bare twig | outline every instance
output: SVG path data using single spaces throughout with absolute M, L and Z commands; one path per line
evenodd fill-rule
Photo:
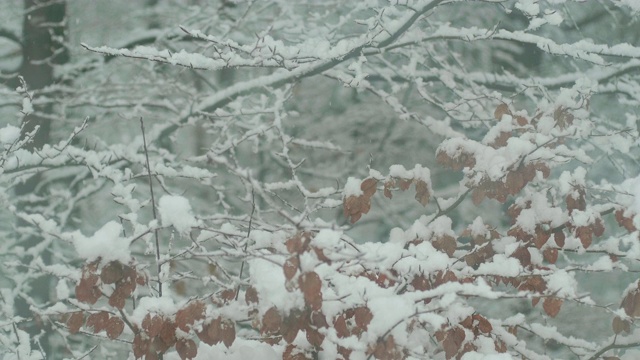
M 146 162 L 146 166 L 148 174 L 153 216 L 154 220 L 157 220 L 157 214 L 155 202 L 155 198 L 153 188 L 153 179 L 151 174 L 150 165 L 147 146 L 143 120 L 141 116 L 140 121 L 143 140 L 143 146 L 145 154 Z M 160 257 L 159 238 L 158 229 L 154 230 L 155 239 L 156 255 L 156 259 L 158 278 L 158 294 L 161 298 L 162 294 L 161 267 Z

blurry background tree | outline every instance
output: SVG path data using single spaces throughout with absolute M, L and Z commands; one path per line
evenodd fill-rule
M 157 0 L 144 1 L 29 0 L 0 4 L 0 66 L 2 77 L 1 175 L 3 218 L 0 342 L 14 358 L 123 358 L 128 350 L 138 357 L 246 356 L 297 358 L 461 358 L 467 353 L 534 358 L 637 357 L 633 350 L 640 342 L 633 320 L 640 315 L 636 272 L 640 257 L 633 180 L 638 174 L 639 5 L 633 0 L 580 2 L 519 0 L 501 1 L 217 1 Z M 243 344 L 257 352 L 240 355 Z

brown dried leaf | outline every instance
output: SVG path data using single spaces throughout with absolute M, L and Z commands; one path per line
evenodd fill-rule
M 543 252 L 543 256 L 546 261 L 552 264 L 555 264 L 557 260 L 558 256 L 558 250 L 554 248 L 546 248 Z
M 83 278 L 75 288 L 75 292 L 76 298 L 80 301 L 91 305 L 95 304 L 102 295 L 102 294 L 98 286 L 92 285 L 92 281 Z
M 132 346 L 133 348 L 134 355 L 136 359 L 140 358 L 146 354 L 148 350 L 149 346 L 149 341 L 143 338 L 140 334 L 136 334 L 134 338 Z
M 290 256 L 285 262 L 284 267 L 283 265 L 283 270 L 286 280 L 289 281 L 294 277 L 298 270 L 300 265 L 299 257 L 297 256 Z
M 111 284 L 115 283 L 120 280 L 124 277 L 124 269 L 123 264 L 118 261 L 112 261 L 104 266 L 100 275 L 101 280 L 105 284 Z
M 373 318 L 373 313 L 366 307 L 362 306 L 354 309 L 354 314 L 356 326 L 364 331 L 367 331 L 368 326 Z
M 531 261 L 531 255 L 529 251 L 526 247 L 520 247 L 514 251 L 511 256 L 512 257 L 519 260 L 522 266 L 526 268 L 532 264 Z
M 626 320 L 623 319 L 618 316 L 615 316 L 612 323 L 612 328 L 615 334 L 617 335 L 623 332 L 630 333 L 630 325 L 631 325 L 630 321 Z
M 507 104 L 503 103 L 499 104 L 501 105 L 498 105 L 494 112 L 494 116 L 496 119 L 497 120 L 501 120 L 502 116 L 506 114 L 508 115 L 512 115 L 512 114 Z
M 535 230 L 535 235 L 533 240 L 535 245 L 538 249 L 540 249 L 546 244 L 550 237 L 550 234 L 548 233 L 538 226 Z
M 424 274 L 420 274 L 415 276 L 414 277 L 410 284 L 413 288 L 414 290 L 423 291 L 428 290 L 432 287 L 431 286 L 430 282 Z
M 191 327 L 195 322 L 204 318 L 205 311 L 205 307 L 206 307 L 204 303 L 196 300 L 191 302 L 185 307 L 181 309 L 176 312 L 176 317 L 175 321 L 178 328 L 187 333 Z
M 517 116 L 516 119 L 517 124 L 520 126 L 524 126 L 528 124 L 529 123 L 527 119 L 525 117 L 521 116 Z
M 388 335 L 383 339 L 379 339 L 375 345 L 375 347 L 373 350 L 373 355 L 376 359 L 385 360 L 400 360 L 405 358 L 403 353 L 396 345 L 393 335 Z
M 305 303 L 310 306 L 314 310 L 319 310 L 322 305 L 322 294 L 321 290 L 322 286 L 322 281 L 319 276 L 316 272 L 307 272 L 309 273 L 302 274 L 299 279 L 299 286 L 304 295 Z
M 445 351 L 445 356 L 448 360 L 452 358 L 457 354 L 460 349 L 465 338 L 465 331 L 460 327 L 456 326 L 448 330 L 445 335 L 442 341 L 442 345 Z
M 125 305 L 127 299 L 131 292 L 129 291 L 128 287 L 121 286 L 117 286 L 109 298 L 109 305 L 110 305 L 118 309 L 123 309 Z
M 621 306 L 625 311 L 628 316 L 635 317 L 640 317 L 640 290 L 636 289 L 627 293 L 627 294 L 623 300 Z
M 276 307 L 270 307 L 264 315 L 262 319 L 262 323 L 261 334 L 273 334 L 279 332 L 282 325 L 282 318 Z
M 507 132 L 503 131 L 488 145 L 490 146 L 497 149 L 506 146 L 508 142 L 508 139 L 512 136 L 511 132 Z
M 481 204 L 484 199 L 486 195 L 486 193 L 484 189 L 482 188 L 475 188 L 472 193 L 472 198 L 473 204 L 477 206 Z
M 637 230 L 634 224 L 633 223 L 633 216 L 624 216 L 624 209 L 620 209 L 615 212 L 615 218 L 619 225 L 623 227 L 629 232 L 633 232 Z
M 590 227 L 588 226 L 581 226 L 576 229 L 576 235 L 580 240 L 584 248 L 586 249 L 591 245 L 592 241 L 592 231 Z
M 282 336 L 285 341 L 290 344 L 294 341 L 298 333 L 301 329 L 301 313 L 292 311 L 282 324 L 281 329 Z
M 395 182 L 393 179 L 385 182 L 384 187 L 384 196 L 390 199 L 392 198 L 391 188 L 395 187 Z
M 91 314 L 87 317 L 86 326 L 94 328 L 94 333 L 98 333 L 101 331 L 106 329 L 109 318 L 109 312 L 100 311 L 95 313 Z
M 444 235 L 440 237 L 432 240 L 432 244 L 434 248 L 440 251 L 445 252 L 448 256 L 452 256 L 457 248 L 457 244 L 456 239 L 449 235 Z
M 563 231 L 561 230 L 562 231 L 555 232 L 554 235 L 554 240 L 557 245 L 559 248 L 563 248 L 565 244 L 565 241 L 566 237 Z
M 252 303 L 258 303 L 259 299 L 258 296 L 257 291 L 254 287 L 250 286 L 251 287 L 248 287 L 245 293 L 245 301 L 248 305 Z
M 227 348 L 231 346 L 235 340 L 236 336 L 235 326 L 233 322 L 227 319 L 221 321 L 220 328 L 220 332 L 222 341 Z
M 78 332 L 82 325 L 84 321 L 84 312 L 82 311 L 76 311 L 78 312 L 73 312 L 67 321 L 66 324 L 71 334 L 75 334 Z
M 196 357 L 197 353 L 197 347 L 196 343 L 192 340 L 182 339 L 176 343 L 176 350 L 182 360 L 192 359 Z
M 369 178 L 367 179 L 366 179 L 362 182 L 360 187 L 363 192 L 363 196 L 366 198 L 370 198 L 375 194 L 377 187 L 378 180 L 377 180 L 373 178 Z
M 490 322 L 484 317 L 478 314 L 477 314 L 472 315 L 473 322 L 477 324 L 476 327 L 478 330 L 484 334 L 489 334 L 493 329 L 493 328 Z
M 344 213 L 345 217 L 350 218 L 350 222 L 353 223 L 360 219 L 362 215 L 368 213 L 370 209 L 370 199 L 366 197 L 362 196 L 351 196 L 346 198 L 343 204 Z
M 416 193 L 415 198 L 421 205 L 426 206 L 428 203 L 430 198 L 430 194 L 428 186 L 428 184 L 422 180 L 417 180 L 415 187 L 416 187 Z
M 351 334 L 348 327 L 346 321 L 345 316 L 346 315 L 342 314 L 335 318 L 333 322 L 333 326 L 337 333 L 338 337 L 343 338 L 349 337 Z
M 169 320 L 165 319 L 159 334 L 159 336 L 165 344 L 169 347 L 173 346 L 177 341 L 175 332 L 177 328 L 176 324 Z
M 162 328 L 163 324 L 163 319 L 157 315 L 151 316 L 151 314 L 147 314 L 143 320 L 142 327 L 150 338 L 157 336 L 160 332 Z
M 542 163 L 536 163 L 534 166 L 536 170 L 542 172 L 544 180 L 550 176 L 550 169 L 546 164 Z
M 322 344 L 324 340 L 325 336 L 322 334 L 316 329 L 310 326 L 306 326 L 305 329 L 305 335 L 307 339 L 308 342 L 312 345 L 316 347 L 320 347 Z
M 410 186 L 412 182 L 412 180 L 410 179 L 406 179 L 398 178 L 397 181 L 399 187 L 402 191 L 406 191 Z
M 288 239 L 285 243 L 286 246 L 289 253 L 294 254 L 298 254 L 302 252 L 303 250 L 303 246 L 302 235 L 301 233 L 297 233 L 296 235 Z M 347 206 L 345 201 L 344 207 L 345 205 L 345 216 L 347 216 L 347 210 L 346 206 Z M 353 196 L 348 199 L 355 198 Z
M 113 340 L 114 339 L 118 338 L 122 333 L 124 329 L 125 324 L 123 320 L 116 316 L 112 316 L 108 321 L 106 325 L 106 332 L 108 337 Z
M 546 313 L 553 318 L 556 317 L 560 310 L 563 303 L 563 300 L 558 298 L 552 297 L 546 297 L 543 303 L 543 308 Z

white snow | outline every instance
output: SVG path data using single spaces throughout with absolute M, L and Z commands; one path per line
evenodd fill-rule
M 173 226 L 180 234 L 184 235 L 188 234 L 191 229 L 199 224 L 192 212 L 191 206 L 188 199 L 184 197 L 175 195 L 164 195 L 159 199 L 158 208 L 162 226 Z
M 344 187 L 344 193 L 345 197 L 355 196 L 359 196 L 363 194 L 363 192 L 361 188 L 361 180 L 353 177 L 349 177 Z
M 131 257 L 129 246 L 131 240 L 122 236 L 122 226 L 118 222 L 110 221 L 97 231 L 90 237 L 85 237 L 78 231 L 72 234 L 76 251 L 80 257 L 90 262 L 100 257 L 105 263 L 111 261 L 117 260 L 125 264 L 129 262 Z
M 3 128 L 0 129 L 0 143 L 9 144 L 10 144 L 16 141 L 20 136 L 20 128 L 17 127 L 12 125 L 8 125 Z

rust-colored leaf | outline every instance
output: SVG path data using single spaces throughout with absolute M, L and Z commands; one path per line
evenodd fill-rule
M 98 333 L 101 331 L 106 329 L 109 318 L 109 313 L 102 311 L 100 311 L 89 315 L 87 318 L 86 326 L 94 328 L 94 333 Z
M 369 178 L 367 179 L 366 179 L 362 182 L 360 187 L 363 192 L 363 196 L 367 198 L 370 198 L 375 194 L 377 186 L 378 180 L 377 180 L 373 178 Z
M 486 318 L 479 314 L 473 314 L 472 318 L 477 329 L 484 334 L 489 334 L 493 329 L 493 328 L 490 322 Z
M 284 340 L 290 345 L 295 339 L 298 333 L 301 329 L 301 322 L 302 324 L 301 318 L 302 314 L 296 311 L 292 311 L 283 322 L 281 328 L 281 332 Z
M 473 204 L 477 206 L 481 204 L 484 199 L 486 195 L 486 193 L 484 189 L 480 188 L 475 188 L 472 193 L 472 200 Z
M 368 213 L 370 209 L 370 199 L 366 197 L 362 196 L 351 196 L 346 198 L 343 204 L 343 208 L 345 217 L 349 218 L 351 223 L 354 223 L 361 218 L 362 215 Z
M 114 339 L 118 338 L 122 333 L 124 329 L 124 325 L 125 325 L 123 320 L 116 316 L 113 316 L 107 321 L 106 326 L 106 332 L 108 337 L 113 340 Z
M 531 265 L 531 255 L 529 251 L 526 247 L 519 247 L 512 253 L 511 257 L 518 259 L 522 266 L 526 268 L 527 267 Z
M 133 343 L 132 345 L 135 358 L 138 359 L 142 357 L 147 353 L 149 346 L 149 342 L 148 340 L 143 338 L 140 334 L 136 334 L 134 338 Z
M 321 289 L 322 285 L 322 281 L 319 276 L 316 272 L 307 272 L 309 273 L 302 274 L 299 279 L 299 286 L 304 296 L 305 304 L 309 305 L 313 310 L 319 310 L 322 305 L 322 294 Z
M 112 261 L 104 266 L 100 275 L 101 280 L 105 284 L 111 284 L 115 283 L 120 280 L 124 277 L 124 269 L 123 264 L 118 261 Z
M 252 286 L 248 288 L 247 289 L 245 293 L 245 301 L 248 305 L 252 303 L 258 303 L 259 299 L 258 297 L 257 290 L 253 287 Z
M 451 257 L 454 253 L 457 247 L 457 242 L 452 236 L 448 235 L 444 235 L 432 240 L 432 244 L 434 248 L 440 251 L 444 252 Z
M 496 108 L 494 112 L 494 116 L 496 120 L 501 120 L 502 116 L 506 114 L 509 115 L 511 115 L 512 114 L 510 110 L 508 105 L 504 103 L 500 103 Z
M 197 347 L 196 343 L 192 340 L 188 339 L 188 340 L 182 339 L 176 343 L 176 350 L 178 354 L 182 360 L 192 359 L 196 357 L 197 353 Z
M 563 303 L 563 300 L 555 297 L 547 297 L 543 302 L 543 308 L 546 313 L 553 318 L 556 317 L 560 310 Z
M 299 257 L 294 255 L 294 256 L 289 257 L 285 262 L 284 267 L 283 265 L 283 270 L 286 280 L 289 281 L 294 277 L 298 270 L 300 265 Z
M 83 278 L 75 288 L 75 292 L 76 298 L 80 301 L 91 305 L 95 304 L 102 295 L 99 287 L 95 285 L 92 285 L 93 281 Z M 97 282 L 97 275 L 96 280 Z
M 559 231 L 554 233 L 554 240 L 557 245 L 559 248 L 563 248 L 565 244 L 565 241 L 566 237 L 563 231 Z
M 617 335 L 623 332 L 630 333 L 630 325 L 631 325 L 630 321 L 623 319 L 618 316 L 615 316 L 612 323 L 612 328 L 615 334 Z
M 160 331 L 159 336 L 165 344 L 167 344 L 169 348 L 177 341 L 175 332 L 176 332 L 177 327 L 175 323 L 165 318 Z
M 525 117 L 521 116 L 517 116 L 516 119 L 516 123 L 520 126 L 524 126 L 528 124 L 529 123 L 527 119 Z
M 205 308 L 205 304 L 201 301 L 192 301 L 185 307 L 181 309 L 176 312 L 176 317 L 175 321 L 178 328 L 185 332 L 189 332 L 190 328 L 195 322 L 204 318 Z
M 81 327 L 84 321 L 84 312 L 82 311 L 76 311 L 78 312 L 73 312 L 67 321 L 66 324 L 68 328 L 70 333 L 73 334 L 77 333 Z
M 123 309 L 125 305 L 127 299 L 130 294 L 129 288 L 124 286 L 117 286 L 109 298 L 109 305 L 110 305 L 118 309 Z
M 584 248 L 586 249 L 591 245 L 592 241 L 592 237 L 593 233 L 591 228 L 588 226 L 581 226 L 576 229 L 576 235 L 580 240 Z
M 160 332 L 162 328 L 163 324 L 163 320 L 160 316 L 156 315 L 151 316 L 151 314 L 147 314 L 143 320 L 142 327 L 145 331 L 149 337 L 153 337 L 157 336 Z
M 384 183 L 384 196 L 390 199 L 391 199 L 393 195 L 392 196 L 391 188 L 395 187 L 395 181 L 393 180 L 389 180 Z
M 621 306 L 625 311 L 628 316 L 634 317 L 640 317 L 640 289 L 634 289 L 636 290 L 629 291 L 626 295 L 622 302 Z
M 364 331 L 367 331 L 368 326 L 373 318 L 373 314 L 371 312 L 368 307 L 362 306 L 354 309 L 354 314 L 356 326 Z
M 316 329 L 310 326 L 306 326 L 305 329 L 305 335 L 307 339 L 308 342 L 312 345 L 316 347 L 320 347 L 322 344 L 324 340 L 325 336 L 322 334 Z
M 282 324 L 282 318 L 278 310 L 274 307 L 270 307 L 264 315 L 262 319 L 262 324 L 261 333 L 266 334 L 271 334 L 279 332 Z
M 416 185 L 415 183 L 416 193 L 415 198 L 422 206 L 426 206 L 428 203 L 430 198 L 430 194 L 428 184 L 422 180 L 417 180 Z
M 637 230 L 634 224 L 633 223 L 633 216 L 625 216 L 625 211 L 622 209 L 620 209 L 615 212 L 615 218 L 617 222 L 620 226 L 625 228 L 628 232 L 633 232 Z
M 546 261 L 552 264 L 555 264 L 557 260 L 558 256 L 558 250 L 554 248 L 546 248 L 543 252 L 543 256 Z
M 423 291 L 427 290 L 431 288 L 431 286 L 430 282 L 424 274 L 420 274 L 415 276 L 414 277 L 410 284 L 413 288 L 414 290 Z
M 231 320 L 225 319 L 220 322 L 220 331 L 221 339 L 224 345 L 228 348 L 232 345 L 235 340 L 236 336 L 235 325 Z
M 456 326 L 448 330 L 445 335 L 442 341 L 442 345 L 445 351 L 445 357 L 448 359 L 452 359 L 458 352 L 460 350 L 465 338 L 465 331 L 460 327 Z
M 400 360 L 405 358 L 405 356 L 401 350 L 396 345 L 393 335 L 389 335 L 384 338 L 378 339 L 373 348 L 373 352 L 370 348 L 369 352 L 372 352 L 375 358 L 381 360 Z

